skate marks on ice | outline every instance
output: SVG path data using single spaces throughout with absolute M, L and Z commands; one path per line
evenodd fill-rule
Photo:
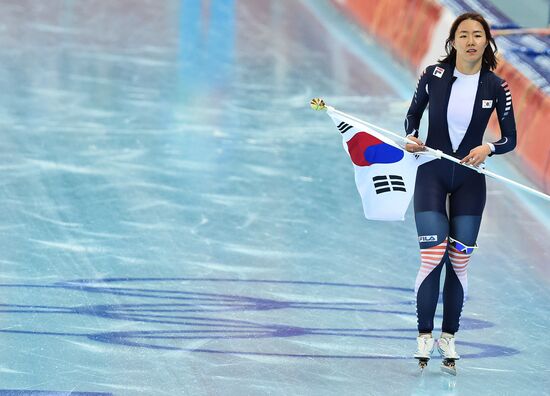
M 411 396 L 420 396 L 436 394 L 441 396 L 448 395 L 456 395 L 458 391 L 457 386 L 460 380 L 459 377 L 448 375 L 442 375 L 438 370 L 431 373 L 427 371 L 423 373 L 419 377 L 415 388 L 411 390 Z
M 19 284 L 2 284 L 0 288 L 26 289 L 26 294 L 35 294 L 40 304 L 1 304 L 0 309 L 8 319 L 0 333 L 65 337 L 107 344 L 159 350 L 177 350 L 197 353 L 245 355 L 249 356 L 279 358 L 374 359 L 412 359 L 404 346 L 417 337 L 414 326 L 402 326 L 414 320 L 415 314 L 411 299 L 412 289 L 375 285 L 283 280 L 251 280 L 208 278 L 108 278 L 65 281 L 43 285 Z M 468 359 L 509 356 L 519 353 L 515 349 L 494 344 L 460 342 L 462 356 Z M 492 322 L 465 317 L 461 320 L 462 330 L 478 330 L 494 327 Z M 59 325 L 60 318 L 63 323 L 90 321 L 89 331 L 82 331 L 83 326 Z M 71 301 L 66 304 L 47 304 L 50 292 L 56 301 Z M 29 314 L 40 317 L 39 324 L 25 321 Z

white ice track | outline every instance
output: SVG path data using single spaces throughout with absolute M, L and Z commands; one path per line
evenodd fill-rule
M 458 378 L 441 375 L 435 358 L 421 377 L 412 356 L 415 346 L 414 280 L 420 263 L 412 212 L 403 223 L 366 222 L 354 184 L 351 165 L 342 148 L 339 134 L 325 115 L 308 110 L 308 99 L 319 95 L 335 107 L 399 132 L 415 79 L 373 43 L 320 4 L 313 13 L 308 2 L 255 0 L 223 1 L 91 0 L 83 2 L 59 0 L 43 2 L 29 0 L 0 2 L 0 166 L 1 322 L 0 395 L 28 395 L 40 390 L 56 394 L 173 395 L 265 395 L 544 394 L 550 387 L 548 360 L 550 229 L 532 213 L 549 213 L 545 203 L 534 202 L 500 184 L 489 181 L 488 202 L 476 253 L 470 264 L 469 292 L 457 344 L 461 357 Z

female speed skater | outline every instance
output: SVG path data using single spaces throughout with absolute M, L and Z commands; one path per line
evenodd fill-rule
M 418 129 L 423 112 L 429 103 L 429 123 L 426 145 L 460 159 L 462 163 L 478 166 L 493 154 L 502 154 L 513 150 L 516 144 L 516 130 L 510 90 L 507 83 L 492 72 L 497 66 L 497 48 L 486 20 L 478 13 L 464 13 L 453 22 L 445 46 L 447 56 L 425 69 L 420 78 L 405 120 L 405 128 L 408 138 L 416 143 L 406 144 L 405 149 L 410 152 L 423 151 L 425 145 L 418 137 Z M 443 358 L 441 370 L 456 375 L 455 360 L 459 359 L 455 346 L 455 335 L 459 328 L 459 321 L 468 289 L 467 270 L 471 255 L 475 248 L 486 199 L 485 175 L 450 161 L 438 160 L 421 165 L 418 170 L 414 196 L 414 210 L 421 256 L 421 264 L 415 283 L 416 304 L 419 335 L 417 339 L 418 347 L 414 357 L 418 359 L 420 368 L 424 368 L 429 360 L 435 344 Z M 440 274 L 445 265 L 445 279 L 443 289 L 443 310 L 442 333 L 436 344 L 433 336 L 434 318 L 440 290 Z M 482 139 L 490 117 L 496 108 L 502 139 L 492 143 L 483 143 Z

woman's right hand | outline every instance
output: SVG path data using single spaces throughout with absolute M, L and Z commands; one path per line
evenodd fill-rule
M 418 144 L 411 143 L 407 143 L 405 146 L 405 150 L 409 152 L 413 153 L 426 150 L 424 143 L 419 139 L 413 136 L 409 136 L 406 138 L 416 143 Z

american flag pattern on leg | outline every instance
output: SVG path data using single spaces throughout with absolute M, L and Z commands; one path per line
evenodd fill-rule
M 462 286 L 464 294 L 464 300 L 466 299 L 467 295 L 468 288 L 467 269 L 468 264 L 470 260 L 471 254 L 464 253 L 458 250 L 451 244 L 449 251 L 449 256 L 453 269 L 457 276 Z
M 426 279 L 433 269 L 437 267 L 441 263 L 442 259 L 445 254 L 447 249 L 447 245 L 448 241 L 446 239 L 438 245 L 429 248 L 421 249 L 421 265 L 416 278 L 415 287 L 415 295 L 417 295 L 419 289 L 422 282 Z

